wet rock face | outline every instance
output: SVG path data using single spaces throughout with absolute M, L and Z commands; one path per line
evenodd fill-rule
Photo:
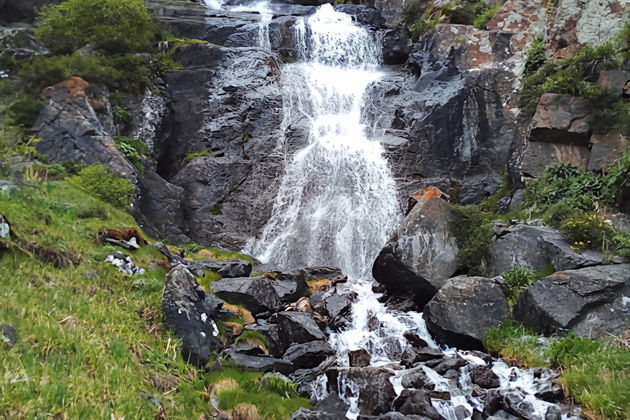
M 386 149 L 395 177 L 400 179 L 401 195 L 406 198 L 411 192 L 426 186 L 429 181 L 451 195 L 453 200 L 467 204 L 479 201 L 497 189 L 501 182 L 496 169 L 504 166 L 523 139 L 518 136 L 516 117 L 510 110 L 513 105 L 513 86 L 518 77 L 508 68 L 515 53 L 510 45 L 511 33 L 482 31 L 466 26 L 444 24 L 429 32 L 417 43 L 411 46 L 408 62 L 410 71 L 387 74 L 368 90 L 369 104 L 364 112 L 368 120 L 375 123 Z M 498 66 L 501 61 L 507 66 Z
M 342 368 L 332 369 L 327 372 L 329 382 L 336 391 L 346 391 L 340 389 L 347 381 L 351 381 L 357 387 L 359 400 L 358 401 L 360 413 L 367 415 L 383 414 L 390 411 L 392 403 L 396 396 L 393 386 L 388 379 L 395 374 L 392 370 L 386 368 L 374 367 L 366 367 L 364 368 Z M 380 384 L 376 388 L 374 384 Z
M 399 294 L 414 293 L 419 306 L 426 304 L 446 281 L 458 269 L 457 257 L 458 249 L 454 237 L 449 230 L 449 224 L 453 217 L 452 209 L 449 203 L 440 197 L 440 191 L 434 188 L 428 188 L 420 194 L 418 203 L 403 221 L 400 227 L 377 257 L 373 267 L 374 278 L 387 287 L 388 291 Z
M 81 161 L 87 164 L 102 164 L 118 175 L 130 178 L 136 177 L 135 169 L 117 148 L 112 137 L 114 131 L 112 115 L 106 91 L 77 77 L 72 77 L 66 81 L 45 89 L 42 95 L 46 103 L 30 132 L 42 140 L 36 145 L 38 151 L 47 156 L 54 162 L 62 162 L 72 160 Z
M 630 313 L 624 301 L 624 296 L 630 287 L 630 264 L 599 266 L 559 272 L 540 280 L 527 288 L 521 295 L 514 310 L 514 318 L 533 330 L 546 335 L 571 331 L 586 337 L 604 337 L 609 333 L 617 336 L 626 329 Z
M 178 265 L 169 272 L 164 289 L 162 307 L 165 325 L 174 331 L 175 335 L 182 340 L 182 355 L 185 360 L 197 366 L 201 367 L 208 363 L 211 353 L 223 350 L 223 343 L 219 337 L 219 332 L 212 318 L 222 306 L 222 302 L 205 292 L 192 275 L 184 266 Z
M 482 343 L 487 331 L 509 316 L 509 308 L 504 294 L 498 282 L 490 278 L 461 276 L 450 279 L 427 305 L 424 310 L 424 318 L 427 323 L 427 327 L 437 341 L 443 344 L 464 349 L 483 349 Z

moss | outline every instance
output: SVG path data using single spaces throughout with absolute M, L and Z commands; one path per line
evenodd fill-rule
M 187 163 L 190 162 L 194 159 L 200 157 L 210 156 L 211 154 L 209 150 L 206 149 L 202 150 L 203 151 L 187 154 L 185 157 L 183 161 Z
M 450 230 L 455 237 L 459 249 L 458 258 L 460 267 L 466 274 L 484 276 L 488 274 L 488 267 L 490 259 L 490 247 L 494 237 L 490 223 L 493 218 L 492 214 L 481 210 L 479 206 L 455 206 L 454 211 L 454 218 L 449 225 Z

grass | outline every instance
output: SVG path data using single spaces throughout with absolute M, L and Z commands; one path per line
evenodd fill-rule
M 506 320 L 487 333 L 485 345 L 488 350 L 500 355 L 510 362 L 526 367 L 546 366 L 554 368 L 558 368 L 562 371 L 561 384 L 583 408 L 589 418 L 604 419 L 625 419 L 630 409 L 630 352 L 627 345 L 608 341 L 586 339 L 572 334 L 562 337 L 555 337 L 546 340 L 511 320 Z
M 260 374 L 231 368 L 219 373 L 206 373 L 185 364 L 179 353 L 179 343 L 162 325 L 160 304 L 166 270 L 163 257 L 154 247 L 146 246 L 130 253 L 136 263 L 146 269 L 146 275 L 128 278 L 102 260 L 116 248 L 96 246 L 95 233 L 104 228 L 138 228 L 132 216 L 65 181 L 41 182 L 31 181 L 32 186 L 11 194 L 0 194 L 0 208 L 20 238 L 64 252 L 72 250 L 81 254 L 81 265 L 61 269 L 41 261 L 14 246 L 0 256 L 0 322 L 12 324 L 19 333 L 18 343 L 12 348 L 0 343 L 0 413 L 8 418 L 153 418 L 159 416 L 176 419 L 210 417 L 212 410 L 207 390 L 219 376 L 236 380 L 240 387 L 239 395 L 220 396 L 222 408 L 243 402 L 255 403 L 265 418 L 287 419 L 294 408 L 308 405 L 308 401 L 295 398 L 288 399 L 261 387 Z M 225 257 L 228 251 L 207 249 Z M 250 378 L 252 383 L 243 383 L 243 378 Z

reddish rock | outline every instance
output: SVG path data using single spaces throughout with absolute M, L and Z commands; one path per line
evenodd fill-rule
M 552 93 L 545 93 L 540 98 L 536 112 L 533 118 L 530 132 L 529 141 L 567 144 L 588 146 L 591 132 L 591 128 L 588 122 L 589 118 L 587 106 L 583 99 L 569 95 L 556 94 Z
M 569 163 L 581 169 L 586 169 L 589 161 L 589 150 L 587 146 L 577 146 L 553 143 L 533 142 L 529 142 L 523 156 L 522 167 L 522 171 L 525 176 L 537 177 L 541 175 L 544 170 L 548 165 L 559 162 L 564 162 Z
M 627 138 L 622 135 L 617 133 L 599 134 L 595 133 L 591 138 L 592 145 L 587 168 L 590 171 L 606 171 L 611 164 L 617 159 L 622 156 L 623 153 L 629 149 L 630 143 Z
M 536 34 L 543 33 L 546 22 L 546 15 L 545 10 L 546 0 L 508 0 L 492 18 L 486 26 L 488 30 L 494 30 L 505 31 L 514 33 L 510 41 L 511 48 L 516 51 L 525 51 L 528 45 Z

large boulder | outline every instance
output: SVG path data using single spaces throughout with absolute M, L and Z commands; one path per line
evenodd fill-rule
M 218 328 L 212 318 L 222 306 L 222 302 L 205 292 L 192 275 L 184 266 L 178 265 L 168 273 L 163 293 L 162 308 L 165 325 L 172 330 L 182 341 L 182 355 L 185 360 L 197 366 L 201 367 L 208 363 L 211 353 L 223 350 L 223 343 L 219 336 Z
M 458 268 L 457 255 L 459 251 L 454 237 L 449 230 L 449 224 L 453 218 L 453 212 L 449 203 L 442 198 L 439 190 L 435 188 L 426 188 L 418 197 L 417 203 L 387 244 L 379 254 L 373 266 L 373 276 L 379 282 L 385 285 L 389 292 L 398 294 L 413 293 L 421 306 L 429 301 L 437 291 Z
M 584 146 L 588 145 L 591 132 L 591 128 L 589 124 L 589 110 L 585 101 L 581 98 L 569 95 L 550 93 L 546 93 L 541 96 L 534 116 L 532 122 L 529 141 L 580 145 Z
M 116 174 L 129 178 L 135 177 L 135 169 L 117 148 L 112 135 L 114 131 L 111 111 L 106 91 L 78 77 L 73 77 L 65 81 L 45 89 L 42 95 L 46 103 L 30 132 L 42 140 L 36 144 L 37 150 L 54 162 L 61 162 L 73 160 L 91 164 L 102 164 Z
M 490 252 L 491 256 L 490 271 L 492 275 L 498 275 L 516 266 L 524 267 L 533 271 L 543 271 L 548 270 L 550 266 L 556 270 L 567 270 L 601 264 L 603 257 L 601 253 L 591 250 L 587 250 L 579 253 L 572 249 L 559 232 L 551 227 L 518 224 L 508 228 L 503 234 L 491 247 Z
M 280 299 L 283 303 L 288 304 L 296 301 L 300 298 L 306 296 L 308 289 L 308 285 L 305 279 L 304 272 L 300 271 L 299 272 L 289 273 L 275 273 L 274 280 L 272 285 L 276 291 Z
M 488 278 L 459 276 L 451 279 L 444 285 L 427 305 L 424 310 L 424 316 L 428 329 L 436 340 L 442 344 L 465 349 L 483 350 L 483 341 L 487 332 L 505 318 L 510 316 L 508 303 L 500 284 L 497 280 Z
M 293 344 L 297 344 L 326 339 L 324 334 L 310 314 L 305 312 L 283 311 L 274 315 L 273 319 L 277 323 L 279 330 L 279 340 L 284 343 L 286 348 Z
M 395 389 L 389 379 L 394 375 L 394 371 L 383 367 L 367 367 L 361 368 L 353 367 L 351 368 L 335 368 L 327 371 L 328 380 L 334 390 L 338 392 L 346 392 L 346 388 L 342 388 L 343 384 L 350 382 L 353 384 L 352 388 L 358 395 L 358 406 L 360 414 L 365 415 L 374 415 L 386 413 L 391 410 L 392 403 L 396 397 Z
M 285 352 L 282 358 L 288 360 L 298 369 L 311 368 L 316 367 L 330 356 L 334 354 L 334 349 L 325 341 L 318 340 L 304 343 L 297 343 L 290 346 Z
M 248 310 L 254 314 L 258 314 L 264 312 L 274 312 L 282 308 L 282 303 L 276 291 L 273 286 L 273 281 L 267 277 L 263 276 L 258 277 L 236 278 L 223 279 L 213 282 L 211 286 L 212 291 L 219 297 L 231 303 L 243 305 Z
M 542 334 L 564 333 L 571 331 L 586 337 L 602 337 L 611 334 L 618 335 L 627 329 L 630 311 L 626 303 L 627 295 L 630 290 L 630 264 L 599 266 L 559 272 L 538 281 L 523 291 L 514 309 L 514 318 L 528 327 Z

